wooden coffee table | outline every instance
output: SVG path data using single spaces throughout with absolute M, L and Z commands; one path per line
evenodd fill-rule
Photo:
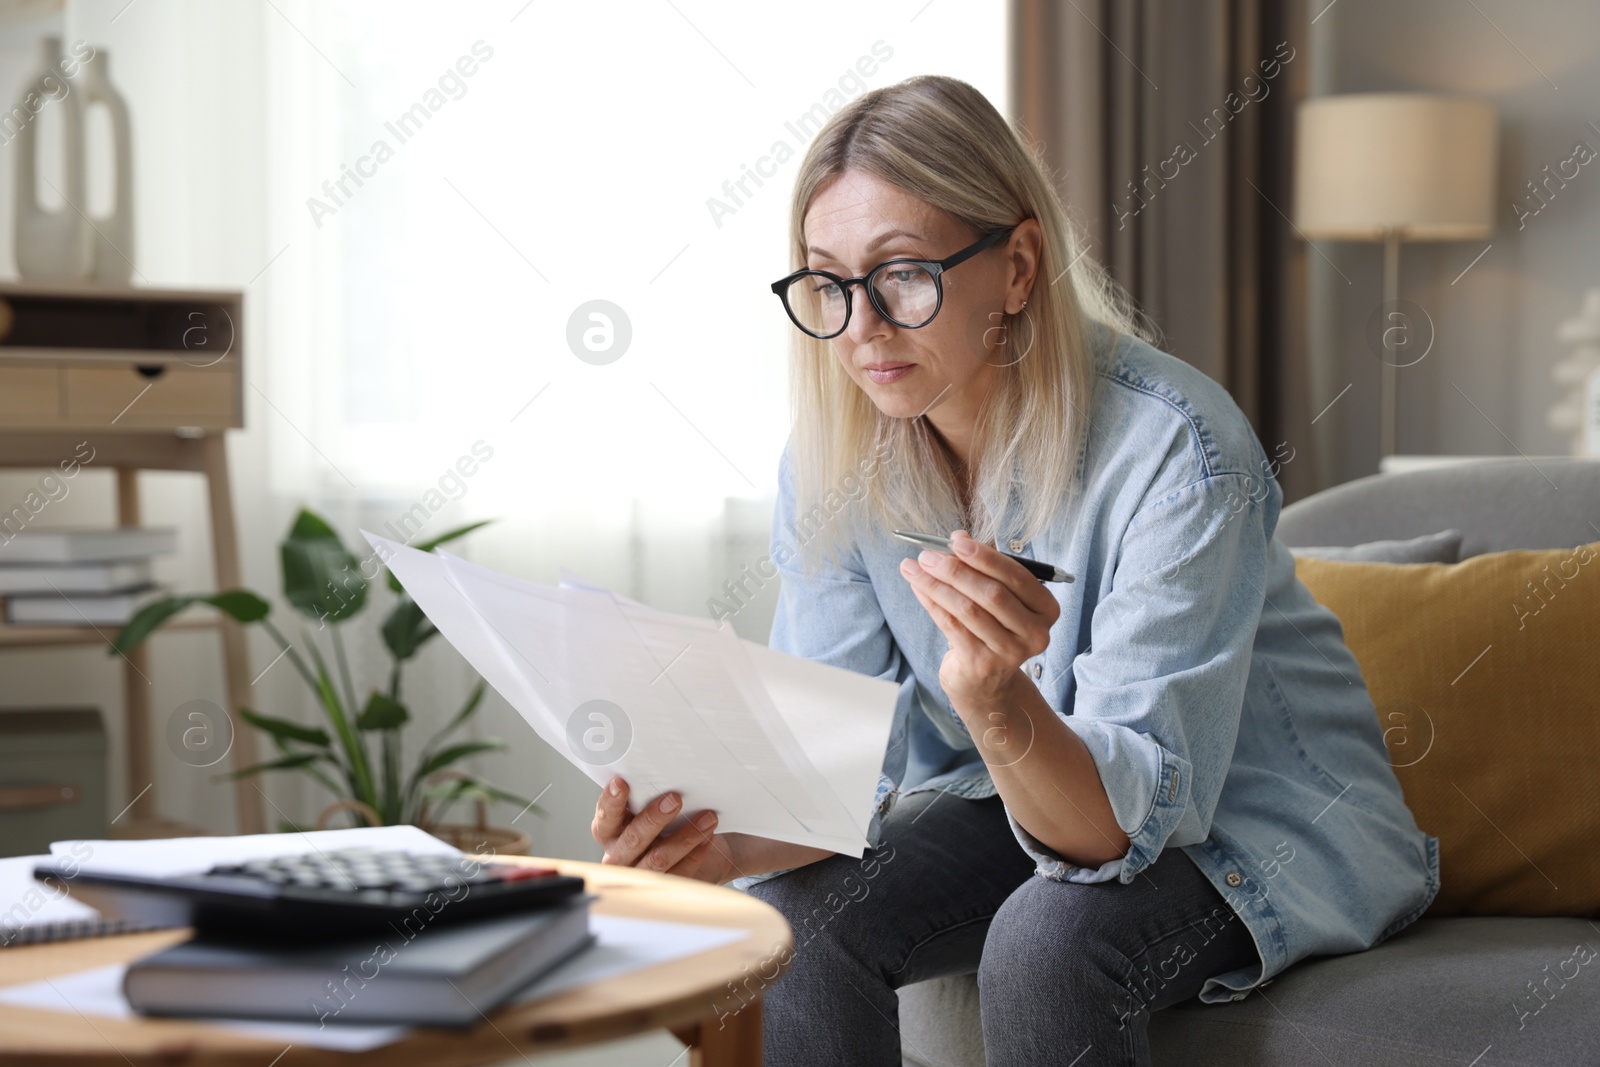
M 544 865 L 585 878 L 588 890 L 600 896 L 590 908 L 596 914 L 743 928 L 751 932 L 743 941 L 568 990 L 535 1003 L 503 1008 L 469 1031 L 419 1027 L 401 1041 L 357 1054 L 266 1041 L 183 1020 L 145 1018 L 119 1019 L 0 1006 L 0 1065 L 71 1064 L 98 1067 L 144 1067 L 157 1064 L 207 1067 L 347 1067 L 403 1063 L 411 1067 L 464 1067 L 667 1029 L 691 1047 L 690 1063 L 699 1067 L 758 1065 L 762 1062 L 761 992 L 781 975 L 793 952 L 792 932 L 780 913 L 760 900 L 731 889 L 627 867 L 542 858 L 496 857 L 496 861 Z M 0 986 L 29 983 L 136 958 L 186 938 L 187 930 L 163 931 L 0 949 Z

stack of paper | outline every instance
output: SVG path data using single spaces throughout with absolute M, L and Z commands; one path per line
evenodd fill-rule
M 667 789 L 679 792 L 685 805 L 669 831 L 700 809 L 718 812 L 718 832 L 740 832 L 861 856 L 867 847 L 866 833 L 899 689 L 894 683 L 785 654 L 738 637 L 731 628 L 706 619 L 658 611 L 565 573 L 559 587 L 529 582 L 480 567 L 445 552 L 425 553 L 363 530 L 363 534 L 438 630 L 550 745 L 601 786 L 615 774 L 628 780 L 633 812 Z
M 165 587 L 154 581 L 150 559 L 176 551 L 176 529 L 171 527 L 85 527 L 44 530 L 0 531 L 0 594 L 5 622 L 14 625 L 122 625 L 142 607 L 165 593 Z

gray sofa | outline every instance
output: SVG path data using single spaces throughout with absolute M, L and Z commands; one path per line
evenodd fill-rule
M 1366 953 L 1303 959 L 1241 1002 L 1207 1005 L 1197 999 L 1154 1014 L 1150 1027 L 1153 1062 L 1161 1067 L 1245 1067 L 1310 1064 L 1361 1067 L 1503 1067 L 1507 1065 L 1600 1065 L 1600 959 L 1583 967 L 1572 981 L 1543 987 L 1556 993 L 1536 1015 L 1520 1014 L 1517 1004 L 1532 1004 L 1530 983 L 1539 984 L 1581 945 L 1600 952 L 1600 923 L 1580 918 L 1424 918 Z M 1558 457 L 1494 460 L 1358 479 L 1283 508 L 1276 533 L 1287 546 L 1342 545 L 1415 537 L 1446 529 L 1463 530 L 1461 557 L 1508 549 L 1569 547 L 1600 540 L 1600 461 Z M 906 1067 L 982 1067 L 984 1060 L 976 978 L 965 974 L 912 985 L 900 990 L 900 1021 Z M 1593 850 L 1593 840 L 1573 844 Z

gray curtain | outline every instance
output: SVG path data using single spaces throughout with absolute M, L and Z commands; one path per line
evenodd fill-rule
M 1304 95 L 1309 63 L 1304 6 L 1291 0 L 1011 0 L 1012 116 L 1042 150 L 1067 204 L 1092 241 L 1091 250 L 1163 334 L 1162 347 L 1224 384 L 1251 422 L 1268 456 L 1286 460 L 1276 473 L 1287 503 L 1320 489 L 1313 448 L 1305 323 L 1306 249 L 1289 224 L 1294 106 Z

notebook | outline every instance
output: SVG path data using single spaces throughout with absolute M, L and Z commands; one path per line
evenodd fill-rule
M 32 870 L 35 865 L 60 859 L 47 855 L 0 858 L 0 949 L 10 946 L 132 932 L 158 928 L 153 924 L 129 920 L 104 918 L 96 909 L 33 879 Z
M 194 1017 L 251 1018 L 326 1024 L 404 1023 L 414 1025 L 471 1026 L 519 990 L 596 941 L 589 927 L 589 905 L 598 896 L 584 893 L 556 904 L 510 915 L 428 927 L 408 935 L 399 929 L 335 942 L 249 944 L 191 939 L 134 962 L 126 971 L 122 988 L 130 1005 L 140 1013 Z

